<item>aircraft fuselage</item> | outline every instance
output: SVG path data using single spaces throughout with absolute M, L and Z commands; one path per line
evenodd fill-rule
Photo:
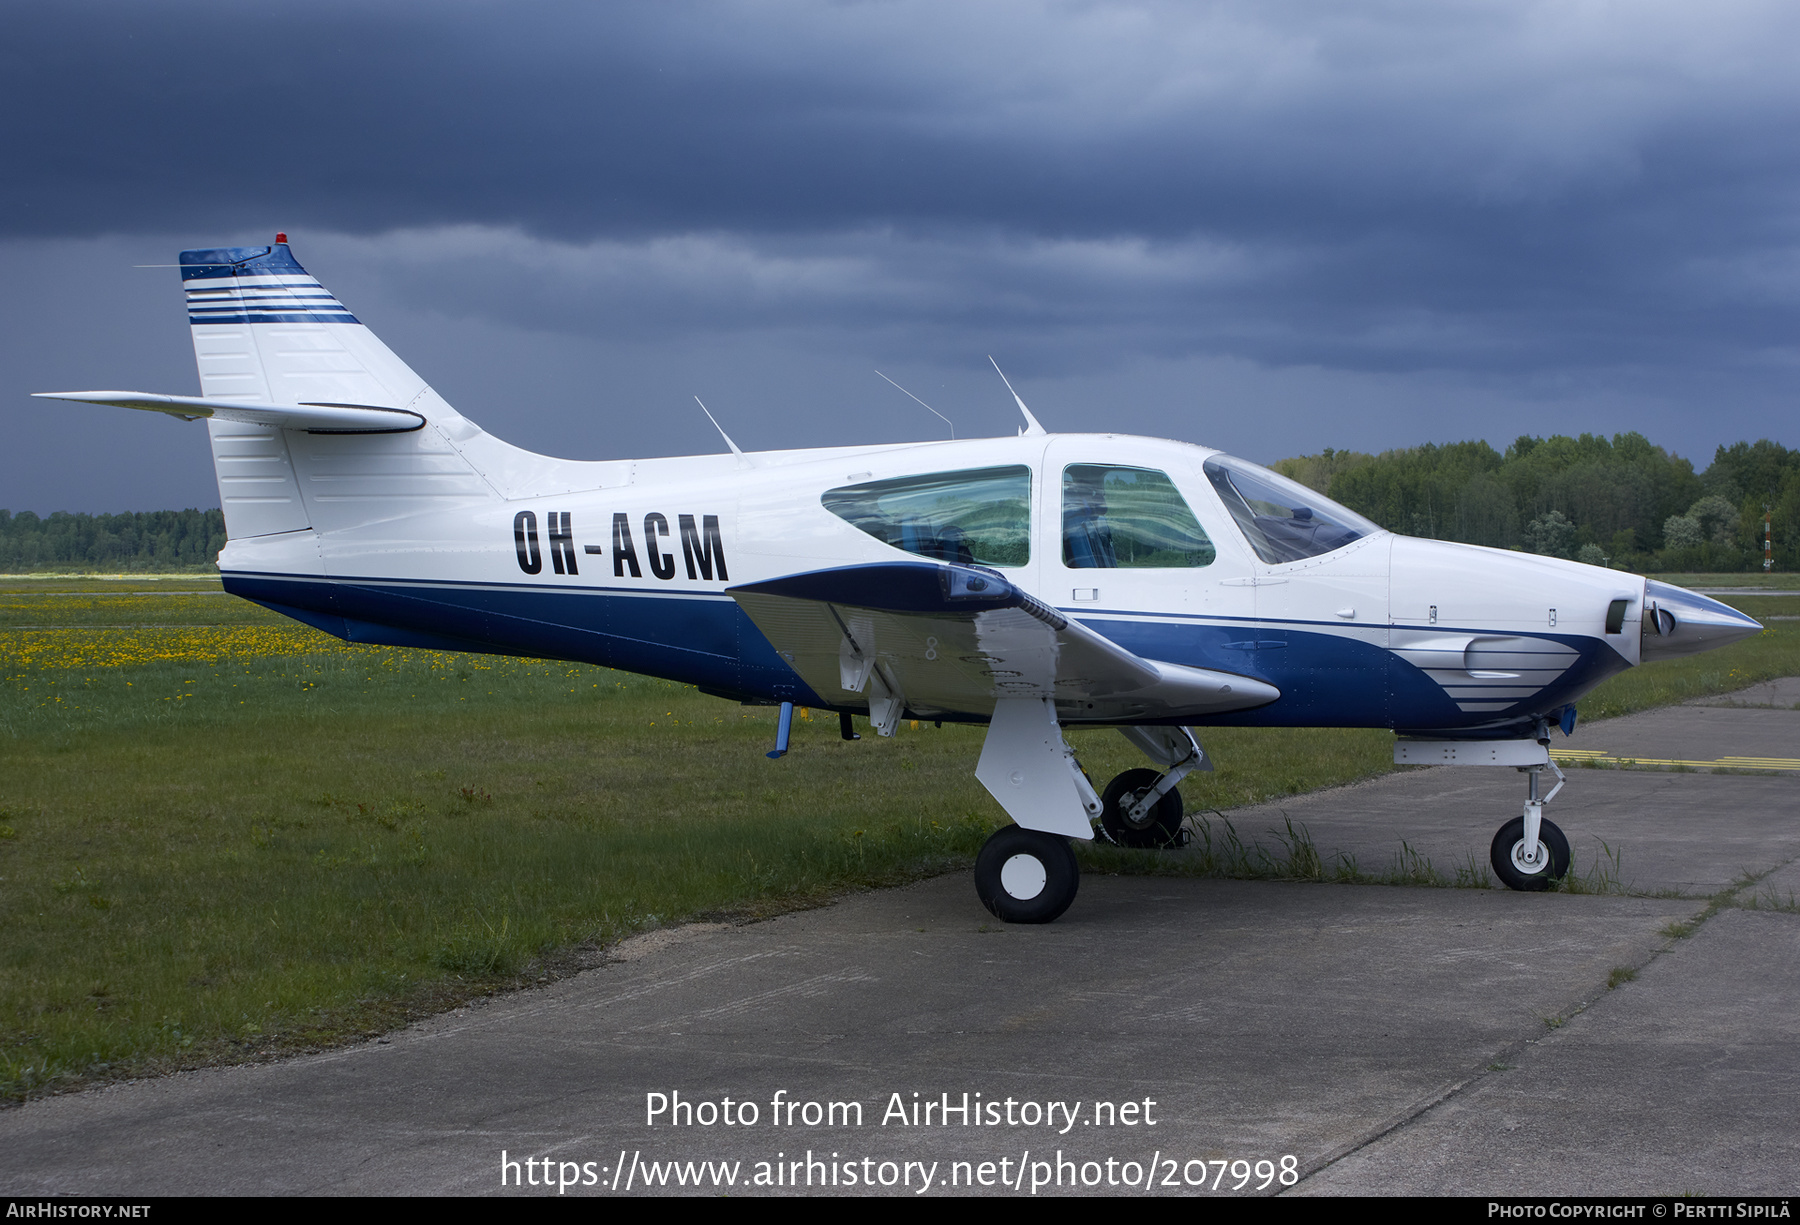
M 1606 677 L 1638 662 L 1645 587 L 1642 577 L 1550 558 L 1376 532 L 1314 557 L 1273 565 L 1256 556 L 1201 469 L 1212 452 L 1189 444 L 1117 435 L 1051 435 L 887 447 L 638 461 L 621 469 L 620 484 L 492 504 L 406 506 L 424 491 L 387 491 L 392 517 L 332 527 L 330 512 L 313 514 L 314 530 L 234 540 L 220 560 L 227 588 L 353 641 L 562 658 L 664 677 L 742 700 L 861 710 L 857 696 L 810 687 L 757 630 L 726 589 L 808 571 L 909 557 L 825 508 L 826 491 L 939 472 L 1027 469 L 1030 505 L 1027 547 L 997 568 L 1014 584 L 1141 657 L 1261 679 L 1282 691 L 1269 706 L 1183 721 L 1232 725 L 1381 727 L 1495 735 L 1570 703 Z M 1065 547 L 1064 472 L 1073 464 L 1166 474 L 1216 552 L 1201 566 L 1072 566 Z M 356 479 L 332 470 L 351 439 L 291 434 L 302 488 L 341 490 Z M 924 708 L 913 717 L 982 720 L 990 711 Z M 376 439 L 354 438 L 361 462 Z

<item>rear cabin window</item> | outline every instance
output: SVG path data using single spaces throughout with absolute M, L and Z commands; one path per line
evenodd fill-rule
M 935 560 L 1000 567 L 1020 567 L 1029 563 L 1031 469 L 1021 465 L 947 472 L 874 481 L 832 489 L 821 495 L 824 508 L 884 543 L 913 554 Z
M 1211 564 L 1217 555 L 1214 546 L 1167 475 L 1157 470 L 1093 465 L 1070 465 L 1064 469 L 1062 553 L 1065 566 L 1074 569 L 1105 568 L 1200 568 Z

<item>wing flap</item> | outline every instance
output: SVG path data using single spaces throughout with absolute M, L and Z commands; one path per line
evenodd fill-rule
M 1261 706 L 1280 697 L 1279 690 L 1254 678 L 1144 659 L 1037 601 L 995 571 L 955 564 L 904 562 L 833 568 L 727 589 L 759 629 L 815 691 L 849 705 L 909 711 L 916 717 L 991 717 L 998 701 L 1023 698 L 1052 699 L 1065 723 L 1177 719 Z

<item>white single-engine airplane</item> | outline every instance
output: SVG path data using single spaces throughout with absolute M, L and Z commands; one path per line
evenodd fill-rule
M 782 707 L 775 753 L 785 752 L 793 704 L 837 711 L 847 739 L 854 714 L 891 736 L 903 718 L 988 724 L 976 774 L 1015 823 L 992 835 L 976 861 L 977 894 L 1004 921 L 1050 922 L 1069 906 L 1079 881 L 1069 839 L 1103 835 L 1124 846 L 1161 847 L 1181 841 L 1180 779 L 1212 764 L 1188 728 L 1212 725 L 1393 728 L 1398 762 L 1507 765 L 1528 773 L 1528 801 L 1492 840 L 1494 870 L 1513 889 L 1545 889 L 1568 870 L 1569 848 L 1538 795 L 1552 727 L 1573 728 L 1575 699 L 1608 676 L 1641 662 L 1709 649 L 1759 631 L 1760 624 L 1713 599 L 1621 572 L 1515 552 L 1398 536 L 1272 471 L 1190 444 L 1110 434 L 1048 435 L 1018 399 L 1027 426 L 1014 438 L 749 453 L 641 460 L 571 461 L 534 455 L 496 439 L 456 412 L 296 262 L 282 234 L 272 246 L 183 251 L 180 260 L 203 396 L 100 391 L 43 395 L 207 420 L 229 540 L 218 561 L 226 590 L 353 642 L 568 659 L 668 678 L 725 698 Z M 1161 769 L 1126 771 L 1097 794 L 1062 737 L 1064 726 L 1116 726 Z

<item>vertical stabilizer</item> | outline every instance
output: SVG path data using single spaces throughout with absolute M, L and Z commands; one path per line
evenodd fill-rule
M 180 262 L 203 397 L 277 404 L 346 403 L 404 409 L 425 390 L 427 385 L 294 259 L 283 235 L 269 247 L 191 250 L 181 253 Z
M 244 419 L 207 421 L 228 534 L 234 540 L 308 531 L 321 534 L 439 512 L 450 506 L 628 484 L 633 474 L 630 462 L 561 460 L 537 455 L 494 438 L 455 411 L 295 260 L 282 234 L 266 247 L 197 249 L 181 252 L 180 263 L 203 398 L 242 408 L 260 405 L 399 410 L 424 425 L 392 431 L 336 428 L 330 422 L 283 428 Z M 179 413 L 181 398 L 109 393 L 99 401 Z
M 411 433 L 353 436 L 212 420 L 208 424 L 228 533 L 233 539 L 314 529 L 319 532 L 434 510 L 449 501 L 493 499 L 498 493 L 457 445 L 480 435 L 293 258 L 283 234 L 270 247 L 191 249 L 179 257 L 203 398 L 240 403 L 282 405 L 341 405 L 410 410 L 426 418 L 426 427 Z

